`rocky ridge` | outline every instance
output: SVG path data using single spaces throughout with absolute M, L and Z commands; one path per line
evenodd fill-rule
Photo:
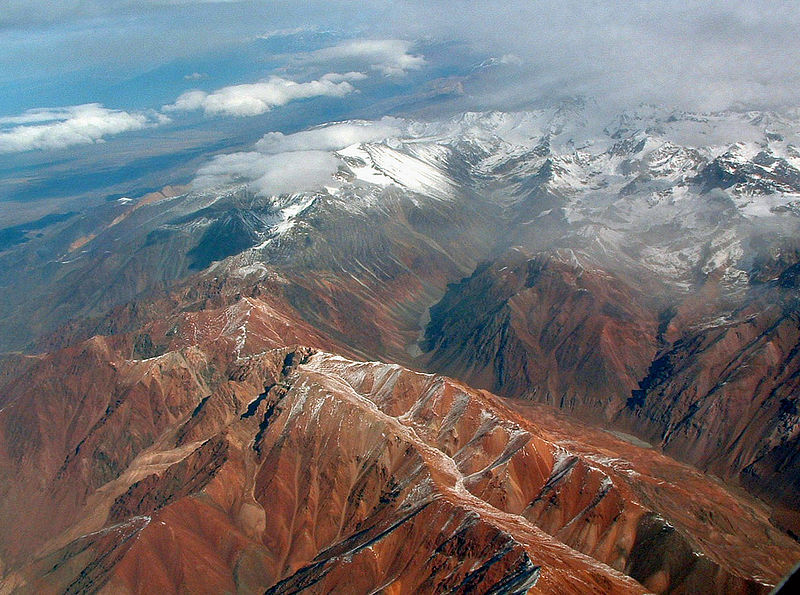
M 447 122 L 397 124 L 398 135 L 333 150 L 340 166 L 324 189 L 277 196 L 258 195 L 246 182 L 109 207 L 93 221 L 69 217 L 0 257 L 28 267 L 28 287 L 0 276 L 8 291 L 0 316 L 8 329 L 35 318 L 36 348 L 3 356 L 0 380 L 0 471 L 8 480 L 0 492 L 0 573 L 6 591 L 127 591 L 143 583 L 168 592 L 180 585 L 247 591 L 334 590 L 358 573 L 360 590 L 593 591 L 767 591 L 800 555 L 786 532 L 797 532 L 796 393 L 798 144 L 796 118 L 759 113 L 687 114 L 646 107 L 600 125 L 576 105 L 524 114 L 468 114 Z M 594 424 L 627 432 L 656 447 L 636 446 L 532 404 L 532 400 L 558 407 Z M 476 387 L 528 401 L 512 405 L 459 382 L 356 359 L 388 361 L 445 373 Z M 761 495 L 775 510 L 661 455 L 661 450 Z M 32 336 L 3 332 L 18 347 Z M 426 553 L 410 557 L 407 542 Z
M 767 510 L 656 454 L 599 434 L 575 449 L 566 442 L 562 426 L 543 415 L 513 412 L 496 397 L 442 377 L 408 371 L 396 365 L 358 362 L 306 348 L 285 348 L 233 356 L 218 347 L 190 348 L 145 360 L 124 360 L 102 339 L 85 343 L 81 360 L 106 370 L 91 381 L 117 387 L 111 405 L 62 396 L 71 407 L 53 407 L 40 371 L 37 385 L 12 389 L 13 398 L 0 414 L 4 474 L 15 474 L 26 499 L 5 492 L 2 518 L 17 521 L 3 526 L 4 589 L 14 592 L 84 591 L 127 592 L 138 588 L 216 590 L 325 591 L 342 587 L 367 592 L 376 588 L 431 591 L 474 589 L 484 592 L 621 592 L 666 591 L 713 584 L 719 593 L 766 590 L 789 566 L 798 547 L 768 524 Z M 715 516 L 700 523 L 681 511 L 682 494 L 673 474 L 698 490 L 696 509 Z M 76 381 L 86 376 L 67 369 L 75 354 L 65 353 L 38 364 Z M 41 420 L 51 432 L 18 436 L 12 428 L 37 426 L 25 417 Z M 729 552 L 751 550 L 746 563 L 732 565 Z M 53 433 L 69 419 L 83 421 L 67 434 Z M 627 449 L 630 459 L 607 456 Z M 76 393 L 103 394 L 76 385 Z M 753 550 L 753 535 L 766 535 Z M 660 548 L 670 555 L 652 556 Z

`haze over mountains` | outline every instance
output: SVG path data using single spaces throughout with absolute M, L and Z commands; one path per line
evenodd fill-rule
M 800 559 L 800 112 L 797 107 L 797 7 L 790 3 L 553 3 L 291 3 L 214 1 L 12 2 L 0 8 L 0 363 L 0 593 L 330 593 L 769 593 Z

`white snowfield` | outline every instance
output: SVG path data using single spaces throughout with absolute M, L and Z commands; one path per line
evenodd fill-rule
M 690 272 L 722 267 L 724 279 L 734 285 L 743 281 L 741 264 L 748 252 L 738 226 L 767 224 L 791 229 L 800 217 L 800 113 L 731 112 L 695 114 L 648 106 L 612 117 L 594 117 L 596 111 L 576 102 L 550 109 L 515 113 L 468 113 L 445 121 L 421 122 L 406 120 L 340 122 L 281 137 L 281 145 L 306 151 L 326 150 L 334 156 L 339 166 L 318 189 L 274 196 L 276 219 L 258 250 L 289 233 L 323 202 L 330 213 L 331 204 L 349 214 L 367 215 L 382 206 L 386 191 L 398 192 L 420 209 L 444 201 L 468 201 L 479 195 L 514 209 L 520 224 L 536 226 L 543 217 L 560 216 L 576 236 L 590 239 L 601 254 L 622 253 L 680 285 Z M 559 206 L 544 205 L 541 197 L 555 198 Z M 351 143 L 334 149 L 338 140 Z M 371 140 L 352 143 L 354 137 Z

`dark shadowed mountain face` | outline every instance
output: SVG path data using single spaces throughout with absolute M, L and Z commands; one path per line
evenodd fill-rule
M 194 190 L 178 188 L 7 229 L 0 259 L 2 355 L 0 370 L 0 592 L 157 591 L 326 592 L 346 589 L 361 592 L 767 592 L 800 558 L 800 462 L 798 446 L 800 161 L 798 121 L 782 115 L 745 113 L 691 114 L 646 108 L 595 126 L 579 104 L 554 110 L 523 113 L 471 113 L 443 122 L 396 121 L 384 135 L 324 150 L 330 176 L 320 190 L 274 195 L 261 191 L 260 153 L 235 154 L 215 164 L 250 158 L 248 168 L 198 179 Z M 357 121 L 358 130 L 386 125 Z M 286 137 L 289 145 L 317 136 Z

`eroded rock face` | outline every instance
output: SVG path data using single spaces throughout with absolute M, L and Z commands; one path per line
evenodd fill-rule
M 51 406 L 43 383 L 21 392 L 0 415 L 4 474 L 15 472 L 26 499 L 6 489 L 2 496 L 4 527 L 3 588 L 12 592 L 175 592 L 181 588 L 197 592 L 327 592 L 331 590 L 411 592 L 612 592 L 675 591 L 700 583 L 723 592 L 753 592 L 776 582 L 800 553 L 800 548 L 769 525 L 766 509 L 653 452 L 578 426 L 566 426 L 549 411 L 511 410 L 496 397 L 443 377 L 413 372 L 396 365 L 358 362 L 308 348 L 285 348 L 235 356 L 229 350 L 214 354 L 214 342 L 190 351 L 169 352 L 152 360 L 126 360 L 99 338 L 80 347 L 95 355 L 95 368 L 106 362 L 106 384 L 95 388 L 76 385 L 73 391 L 116 395 L 113 405 L 83 403 L 85 420 L 72 431 L 77 447 L 54 430 L 76 418 L 73 410 Z M 10 432 L 26 414 L 43 421 L 46 410 L 51 430 L 38 449 Z M 689 477 L 698 509 L 709 511 L 704 523 L 684 516 L 677 504 L 685 496 L 675 477 Z M 67 374 L 69 350 L 47 361 L 54 374 Z M 136 403 L 136 412 L 164 408 L 156 423 L 147 415 L 121 414 Z M 748 553 L 746 563 L 734 563 L 730 550 Z M 109 452 L 104 466 L 86 464 L 102 459 L 97 452 Z M 125 429 L 126 440 L 113 429 L 121 424 Z M 610 458 L 609 451 L 625 453 L 625 458 Z
M 796 509 L 799 504 L 800 472 L 795 455 L 800 427 L 795 402 L 798 386 L 800 331 L 800 314 L 796 309 L 772 300 L 772 294 L 709 324 L 690 329 L 658 356 L 620 419 L 647 439 L 659 444 L 668 452 L 724 477 L 740 477 L 743 483 L 770 498 Z
M 623 408 L 639 378 L 644 376 L 657 350 L 658 320 L 648 307 L 646 297 L 614 275 L 578 262 L 571 252 L 533 257 L 516 248 L 493 263 L 482 265 L 472 276 L 453 286 L 443 300 L 431 310 L 431 321 L 426 330 L 425 348 L 429 353 L 429 367 L 508 396 L 531 398 L 578 412 L 591 419 L 606 420 Z
M 426 332 L 427 366 L 504 395 L 553 404 L 589 420 L 615 426 L 640 437 L 668 453 L 723 478 L 735 480 L 790 511 L 798 508 L 800 468 L 796 456 L 800 427 L 796 402 L 800 338 L 800 310 L 792 281 L 797 251 L 785 251 L 754 265 L 748 288 L 734 295 L 724 287 L 720 275 L 710 274 L 699 293 L 650 296 L 631 281 L 591 264 L 591 260 L 557 252 L 532 257 L 517 249 L 497 260 L 480 266 L 472 276 L 453 286 L 434 309 Z M 795 522 L 780 521 L 796 533 Z

